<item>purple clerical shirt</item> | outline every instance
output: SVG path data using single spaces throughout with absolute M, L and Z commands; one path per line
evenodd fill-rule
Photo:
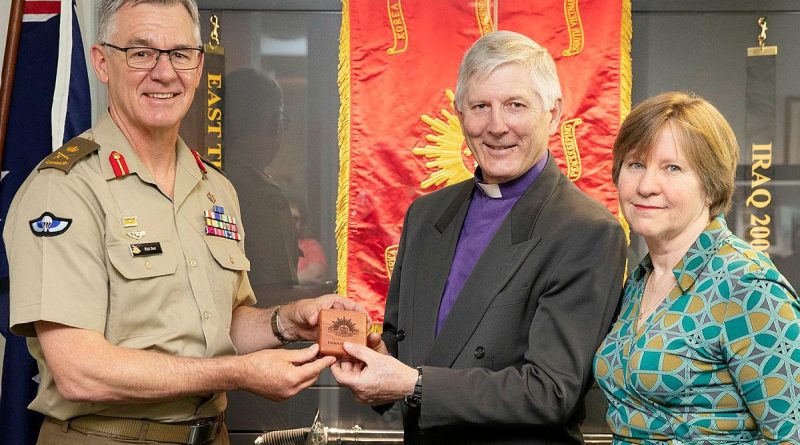
M 436 334 L 438 334 L 472 270 L 498 229 L 520 197 L 535 181 L 543 170 L 548 160 L 549 152 L 545 152 L 544 156 L 525 173 L 519 177 L 502 184 L 484 184 L 480 175 L 480 170 L 476 171 L 475 181 L 478 185 L 473 192 L 470 204 L 457 243 L 454 257 L 444 290 L 437 319 Z

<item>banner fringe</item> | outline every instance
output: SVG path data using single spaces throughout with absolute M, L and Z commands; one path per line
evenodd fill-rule
M 350 147 L 350 114 L 351 110 L 350 81 L 350 39 L 349 0 L 342 0 L 342 22 L 340 34 L 338 73 L 337 79 L 340 101 L 338 124 L 339 166 L 335 235 L 337 250 L 337 292 L 342 295 L 347 294 L 349 211 Z
M 631 52 L 632 30 L 632 19 L 631 0 L 622 0 L 621 16 L 620 49 L 620 115 L 619 124 L 620 126 L 631 110 L 632 80 L 632 65 Z M 620 209 L 618 209 L 617 215 L 626 236 L 627 244 L 630 245 L 630 228 Z

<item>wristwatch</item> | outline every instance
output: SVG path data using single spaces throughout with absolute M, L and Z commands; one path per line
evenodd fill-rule
M 284 336 L 280 327 L 279 314 L 280 309 L 280 305 L 275 307 L 275 308 L 271 316 L 270 322 L 273 335 L 284 345 L 291 343 L 291 341 Z
M 413 390 L 413 393 L 404 397 L 404 403 L 410 408 L 417 409 L 421 406 L 422 388 L 422 383 L 423 375 L 421 366 L 416 368 L 418 372 L 418 377 Z

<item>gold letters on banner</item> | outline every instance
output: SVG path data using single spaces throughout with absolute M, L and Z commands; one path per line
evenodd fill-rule
M 207 85 L 207 134 L 206 141 L 207 157 L 217 168 L 221 168 L 222 164 L 222 111 L 221 104 L 222 100 L 218 93 L 222 86 L 222 73 L 213 74 L 209 71 Z M 215 138 L 219 141 L 213 145 L 208 137 Z
M 564 121 L 561 125 L 560 133 L 562 141 L 562 145 L 564 150 L 567 169 L 567 176 L 573 182 L 580 178 L 582 172 L 581 159 L 576 137 L 576 132 L 575 128 L 582 123 L 582 119 L 576 118 Z
M 562 51 L 562 56 L 574 56 L 580 53 L 584 46 L 584 35 L 580 13 L 578 4 L 578 0 L 564 0 L 564 15 L 568 30 L 570 44 L 568 49 Z
M 752 159 L 750 193 L 745 202 L 746 206 L 761 210 L 767 208 L 771 203 L 771 192 L 769 188 L 765 187 L 772 179 L 764 173 L 772 166 L 772 143 L 768 144 L 752 144 Z M 762 214 L 752 213 L 750 217 L 749 226 L 750 224 L 749 234 L 752 239 L 750 243 L 754 249 L 761 251 L 768 255 L 767 249 L 771 246 L 770 237 L 771 230 L 770 228 L 771 218 L 769 214 Z
M 396 258 L 399 246 L 398 244 L 393 244 L 395 245 L 391 245 L 385 249 L 385 263 L 387 275 L 387 279 L 391 279 L 391 274 L 392 276 L 394 265 L 395 267 Z
M 401 3 L 401 0 L 387 0 L 388 17 L 393 36 L 393 46 L 386 51 L 390 55 L 394 55 L 406 51 L 408 44 L 408 32 L 403 14 Z
M 206 56 L 204 67 L 205 72 L 207 96 L 206 104 L 207 108 L 205 116 L 207 132 L 204 139 L 206 148 L 206 156 L 216 168 L 222 168 L 223 146 L 222 124 L 224 101 L 223 76 L 224 70 L 224 48 L 219 41 L 220 29 L 219 19 L 216 14 L 212 14 L 210 18 L 211 27 L 210 34 L 210 42 L 204 45 Z
M 494 30 L 494 26 L 492 22 L 492 17 L 490 13 L 492 0 L 475 0 L 475 10 L 478 27 L 482 36 Z

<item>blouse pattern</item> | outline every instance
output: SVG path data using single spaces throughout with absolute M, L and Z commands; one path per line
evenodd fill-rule
M 620 315 L 595 355 L 594 370 L 597 382 L 609 401 L 607 420 L 617 444 L 723 444 L 738 443 L 799 444 L 800 440 L 800 310 L 796 292 L 768 258 L 732 233 L 721 214 L 713 220 L 673 270 L 677 284 L 647 320 L 637 321 L 647 275 L 654 268 L 648 254 L 629 277 L 625 287 Z

